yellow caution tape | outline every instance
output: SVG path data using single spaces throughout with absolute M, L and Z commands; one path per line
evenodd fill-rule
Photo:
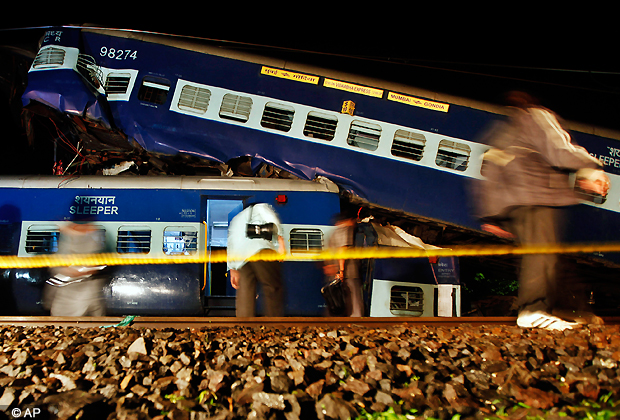
M 372 259 L 450 257 L 495 256 L 537 254 L 613 253 L 620 252 L 620 243 L 603 243 L 601 244 L 574 244 L 536 245 L 519 247 L 510 245 L 500 246 L 460 246 L 451 248 L 425 249 L 384 247 L 350 248 L 339 251 L 328 250 L 318 253 L 274 254 L 260 254 L 250 258 L 251 261 L 263 260 L 272 261 L 315 261 L 345 259 Z M 60 254 L 39 255 L 27 257 L 9 256 L 0 256 L 0 268 L 28 268 L 70 266 L 77 265 L 83 266 L 165 264 L 214 263 L 243 260 L 244 258 L 227 255 L 226 251 L 215 251 L 208 255 L 184 255 L 166 256 L 121 255 L 113 253 L 64 255 Z

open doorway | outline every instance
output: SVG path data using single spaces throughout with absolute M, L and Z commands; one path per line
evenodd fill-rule
M 227 248 L 228 225 L 230 220 L 243 209 L 243 201 L 236 199 L 207 199 L 206 214 L 205 218 L 207 225 L 207 255 L 210 256 L 212 252 L 224 250 Z M 227 295 L 227 265 L 225 262 L 219 263 L 214 263 L 208 262 L 206 269 L 207 285 L 205 289 L 205 296 L 223 296 Z

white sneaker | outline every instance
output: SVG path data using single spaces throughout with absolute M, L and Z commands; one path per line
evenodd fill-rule
M 550 330 L 556 330 L 561 331 L 579 326 L 579 324 L 574 322 L 568 322 L 557 317 L 549 314 L 543 311 L 529 311 L 525 310 L 520 312 L 517 318 L 517 325 L 522 328 L 540 328 Z

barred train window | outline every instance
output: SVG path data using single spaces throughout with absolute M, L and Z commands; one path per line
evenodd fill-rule
M 188 255 L 193 254 L 197 252 L 197 244 L 198 234 L 197 229 L 189 226 L 181 227 L 166 227 L 164 231 L 163 246 L 163 252 L 167 255 L 177 255 L 181 254 Z
M 248 121 L 252 106 L 253 103 L 251 98 L 232 94 L 224 94 L 219 114 L 221 118 L 229 119 L 244 122 Z
M 391 151 L 392 155 L 418 161 L 422 159 L 424 149 L 426 141 L 425 136 L 419 133 L 402 130 L 397 130 L 395 134 Z
M 107 95 L 115 94 L 122 95 L 126 94 L 131 80 L 131 75 L 128 73 L 109 73 L 106 78 L 104 89 Z
M 178 105 L 179 109 L 188 111 L 200 114 L 204 114 L 207 110 L 210 100 L 211 93 L 210 90 L 189 85 L 184 85 L 180 94 Z
M 266 103 L 261 121 L 261 125 L 266 128 L 268 128 L 288 132 L 291 128 L 295 111 L 292 107 L 285 105 L 274 103 Z
M 55 225 L 33 225 L 28 228 L 26 239 L 26 253 L 49 254 L 58 252 L 59 228 Z
M 65 57 L 65 51 L 62 49 L 53 47 L 49 47 L 41 50 L 34 59 L 33 64 L 33 68 L 37 69 L 40 68 L 46 68 L 59 67 L 63 65 Z
M 323 248 L 323 232 L 319 229 L 292 229 L 290 233 L 290 248 L 291 252 L 320 252 Z
M 460 171 L 464 171 L 467 169 L 469 157 L 471 152 L 469 145 L 447 140 L 440 140 L 439 146 L 436 158 L 436 164 L 441 167 L 451 168 Z
M 151 230 L 149 227 L 141 226 L 123 226 L 119 228 L 117 236 L 117 244 L 116 248 L 118 253 L 149 253 L 151 246 Z
M 83 76 L 88 83 L 92 85 L 96 89 L 101 88 L 104 84 L 103 77 L 103 73 L 101 69 L 97 64 L 93 57 L 85 54 L 78 54 L 78 58 L 76 64 L 76 68 L 77 72 Z
M 138 99 L 142 101 L 149 102 L 154 104 L 161 105 L 165 103 L 170 87 L 170 83 L 168 80 L 146 76 L 143 80 L 138 93 Z
M 334 116 L 333 116 L 316 112 L 309 112 L 307 118 L 303 133 L 305 136 L 324 140 L 331 140 L 334 138 L 338 119 Z
M 400 316 L 420 316 L 423 314 L 424 300 L 424 292 L 420 287 L 406 286 L 392 286 L 390 294 L 390 311 L 393 315 Z
M 357 147 L 373 151 L 377 149 L 381 132 L 381 127 L 378 125 L 362 121 L 356 120 L 352 122 L 347 140 L 347 144 Z

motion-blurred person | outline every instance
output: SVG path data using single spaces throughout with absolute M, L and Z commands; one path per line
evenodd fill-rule
M 273 207 L 264 203 L 257 203 L 249 206 L 233 218 L 229 227 L 227 252 L 230 257 L 228 263 L 231 285 L 237 290 L 236 299 L 236 316 L 241 317 L 255 317 L 256 286 L 260 282 L 265 298 L 265 315 L 271 317 L 282 316 L 284 312 L 284 292 L 281 274 L 281 261 L 273 261 L 274 256 L 278 254 L 284 254 L 285 248 L 280 219 Z M 258 256 L 258 261 L 248 261 L 249 257 Z M 260 260 L 263 256 L 271 260 Z
M 378 243 L 378 236 L 372 224 L 373 217 L 368 209 L 360 207 L 357 214 L 357 222 L 355 238 L 355 247 L 359 248 L 370 247 L 376 247 Z M 362 291 L 364 302 L 364 313 L 368 314 L 370 310 L 372 291 L 372 274 L 374 270 L 374 258 L 358 259 L 358 266 L 362 287 Z
M 483 229 L 500 236 L 513 237 L 523 245 L 555 244 L 559 238 L 559 208 L 579 203 L 569 176 L 575 173 L 577 186 L 585 191 L 605 196 L 609 187 L 609 179 L 602 170 L 602 164 L 584 149 L 571 143 L 570 135 L 561 127 L 555 115 L 550 111 L 538 105 L 534 98 L 523 92 L 510 92 L 507 96 L 511 118 L 488 133 L 492 148 L 484 154 L 482 173 L 487 179 L 479 190 L 479 209 L 484 222 Z M 556 330 L 569 329 L 577 325 L 553 315 L 561 308 L 563 290 L 569 285 L 557 283 L 558 256 L 554 254 L 523 255 L 519 277 L 518 312 L 517 324 L 521 327 L 535 327 Z M 591 314 L 591 319 L 601 320 Z
M 105 316 L 105 304 L 103 294 L 103 289 L 106 280 L 101 271 L 105 266 L 90 267 L 86 266 L 65 266 L 51 269 L 52 276 L 45 285 L 44 298 L 45 303 L 50 307 L 50 315 L 55 316 Z M 99 229 L 89 221 L 76 219 L 60 228 L 60 233 L 58 247 L 58 254 L 93 254 L 101 252 L 104 248 L 104 242 L 103 231 Z
M 362 317 L 364 314 L 364 306 L 361 280 L 359 274 L 359 259 L 340 259 L 325 262 L 324 271 L 328 279 L 338 279 L 342 280 L 345 308 L 344 316 L 357 317 Z M 335 217 L 334 222 L 336 229 L 333 231 L 328 240 L 328 248 L 333 251 L 345 250 L 354 247 L 355 243 L 355 233 L 357 220 L 344 214 L 340 214 Z

